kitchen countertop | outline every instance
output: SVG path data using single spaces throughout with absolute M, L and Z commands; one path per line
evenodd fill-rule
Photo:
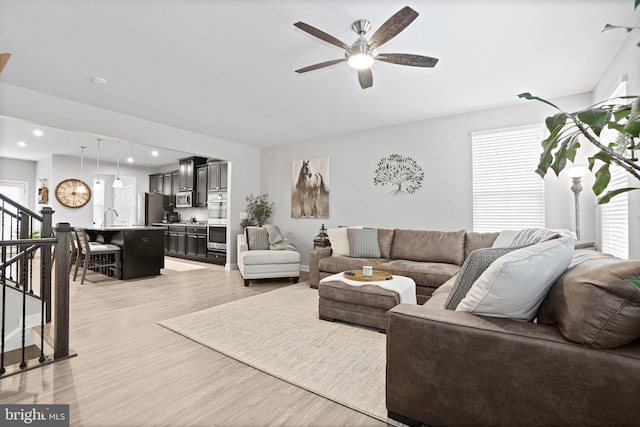
M 194 223 L 188 222 L 176 222 L 172 223 L 152 223 L 152 226 L 181 226 L 206 226 L 209 224 L 206 222 L 198 222 Z
M 88 227 L 87 230 L 104 231 L 111 231 L 132 230 L 156 230 L 157 228 L 150 226 L 142 226 L 134 225 L 130 226 L 118 225 L 110 225 L 112 226 L 100 227 Z

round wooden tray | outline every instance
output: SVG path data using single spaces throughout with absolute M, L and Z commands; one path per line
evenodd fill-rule
M 353 270 L 343 273 L 343 277 L 350 280 L 366 282 L 381 281 L 387 280 L 391 278 L 392 274 L 388 272 L 374 269 L 372 276 L 363 276 L 362 270 Z M 355 275 L 348 275 L 344 273 L 351 273 L 351 271 Z

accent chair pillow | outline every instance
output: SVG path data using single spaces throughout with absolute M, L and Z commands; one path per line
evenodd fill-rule
M 454 284 L 449 294 L 445 303 L 445 309 L 450 310 L 455 310 L 459 304 L 469 291 L 474 283 L 481 275 L 495 260 L 504 255 L 520 248 L 517 247 L 498 247 L 496 248 L 483 248 L 472 251 L 465 261 L 456 277 Z
M 265 228 L 253 226 L 245 227 L 246 239 L 249 250 L 269 250 L 269 236 L 267 231 Z
M 347 233 L 347 229 L 354 228 L 364 228 L 361 226 L 354 226 L 352 227 L 347 227 L 329 228 L 327 232 L 330 241 L 332 252 L 332 256 L 350 256 L 350 250 L 349 241 Z
M 381 258 L 381 253 L 378 238 L 378 230 L 376 229 L 365 228 L 361 229 L 348 228 L 347 233 L 349 244 L 351 257 L 362 258 Z
M 515 250 L 496 259 L 479 277 L 457 307 L 455 311 L 464 311 L 486 316 L 508 318 L 516 320 L 531 321 L 536 317 L 537 311 L 549 289 L 554 283 L 565 271 L 571 262 L 574 251 L 574 244 L 572 236 L 565 236 Z

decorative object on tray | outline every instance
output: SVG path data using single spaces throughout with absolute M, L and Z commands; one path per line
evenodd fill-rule
M 389 184 L 397 187 L 389 193 L 392 195 L 397 195 L 412 194 L 417 190 L 421 188 L 424 177 L 424 172 L 422 168 L 413 158 L 396 154 L 392 154 L 384 158 L 379 161 L 375 171 L 373 180 L 375 185 L 385 186 Z
M 381 270 L 377 270 L 373 269 L 371 276 L 365 276 L 363 270 L 353 270 L 347 271 L 343 273 L 344 277 L 350 280 L 365 282 L 371 282 L 389 280 L 393 277 L 391 273 Z
M 329 218 L 329 158 L 326 157 L 303 160 L 292 161 L 291 215 L 292 218 Z

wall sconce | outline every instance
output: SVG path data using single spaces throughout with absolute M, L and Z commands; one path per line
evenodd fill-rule
M 583 188 L 581 183 L 581 179 L 589 172 L 589 170 L 586 164 L 574 164 L 568 166 L 563 169 L 563 172 L 572 179 L 572 183 L 571 189 L 574 194 L 575 204 L 575 221 L 576 237 L 579 242 L 581 238 L 580 229 L 579 195 Z

